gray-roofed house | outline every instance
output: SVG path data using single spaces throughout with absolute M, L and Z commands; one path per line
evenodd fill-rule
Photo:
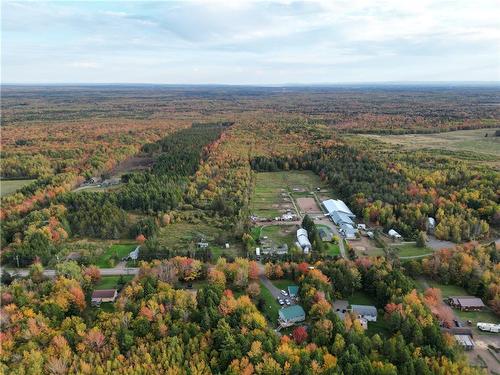
M 303 308 L 299 305 L 294 305 L 292 306 L 283 308 L 279 310 L 279 323 L 283 326 L 289 326 L 294 324 L 305 320 L 305 312 Z
M 336 225 L 347 224 L 354 225 L 354 223 L 352 219 L 346 213 L 339 211 L 335 211 L 329 214 Z
M 375 306 L 367 305 L 351 305 L 351 311 L 359 317 L 366 320 L 367 321 L 377 322 L 377 310 Z

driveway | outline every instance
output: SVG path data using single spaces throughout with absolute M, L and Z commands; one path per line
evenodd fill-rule
M 428 242 L 427 240 L 426 245 L 434 250 L 434 251 L 439 250 L 445 248 L 453 248 L 457 245 L 455 243 L 448 241 L 439 240 L 434 237 L 429 235 L 428 238 Z
M 259 278 L 260 280 L 264 285 L 277 300 L 278 297 L 282 298 L 285 297 L 281 294 L 281 290 L 276 287 L 265 275 L 265 269 L 264 265 L 260 262 L 258 262 L 259 274 Z

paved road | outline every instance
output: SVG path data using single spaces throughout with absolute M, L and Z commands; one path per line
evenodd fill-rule
M 131 275 L 135 275 L 139 272 L 139 268 L 100 268 L 101 276 L 110 276 Z M 29 273 L 29 269 L 6 269 L 11 275 L 16 276 L 26 277 Z M 44 275 L 48 277 L 55 277 L 55 270 L 49 269 L 45 269 L 43 272 Z
M 275 298 L 281 297 L 282 299 L 283 297 L 282 293 L 281 295 L 281 290 L 276 287 L 265 275 L 265 269 L 264 265 L 260 262 L 258 262 L 259 274 L 259 279 Z

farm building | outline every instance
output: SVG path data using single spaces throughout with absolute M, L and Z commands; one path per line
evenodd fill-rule
M 486 307 L 483 302 L 480 298 L 469 296 L 462 296 L 458 297 L 449 297 L 448 302 L 451 306 L 459 309 L 462 311 L 478 311 L 482 310 Z
M 283 308 L 279 310 L 279 321 L 282 326 L 288 326 L 298 322 L 305 321 L 305 312 L 303 308 L 299 305 L 294 305 L 292 306 Z
M 346 224 L 353 225 L 354 225 L 354 223 L 352 219 L 346 214 L 342 212 L 338 211 L 335 211 L 331 213 L 330 216 L 336 225 Z
M 299 288 L 298 286 L 294 285 L 289 285 L 287 289 L 288 289 L 288 293 L 290 297 L 294 297 L 297 296 Z
M 94 305 L 99 305 L 104 302 L 104 303 L 109 302 L 113 302 L 115 301 L 118 294 L 118 293 L 116 289 L 105 289 L 101 290 L 96 290 L 92 293 L 91 302 Z
M 367 321 L 371 321 L 376 322 L 377 320 L 377 310 L 375 306 L 367 305 L 351 305 L 351 311 L 358 316 L 358 318 L 364 319 Z
M 473 350 L 475 345 L 475 344 L 471 336 L 467 335 L 454 335 L 455 338 L 458 343 L 466 350 Z
M 397 232 L 393 229 L 390 229 L 388 232 L 389 237 L 391 237 L 393 239 L 402 239 L 402 236 Z
M 297 240 L 304 253 L 308 254 L 311 248 L 311 244 L 308 238 L 308 234 L 306 230 L 303 228 L 301 228 L 297 230 Z
M 351 225 L 349 224 L 341 224 L 340 227 L 340 231 L 346 239 L 355 239 L 358 232 L 358 230 Z
M 352 212 L 342 200 L 339 200 L 329 199 L 322 202 L 323 207 L 325 208 L 328 214 L 328 215 L 332 215 L 333 212 L 339 212 L 343 213 L 352 218 L 355 218 L 355 216 Z

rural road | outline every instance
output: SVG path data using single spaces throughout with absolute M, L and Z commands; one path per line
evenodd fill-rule
M 135 275 L 139 272 L 139 268 L 100 268 L 101 276 L 110 276 L 131 275 Z M 5 269 L 8 272 L 13 276 L 27 277 L 29 273 L 29 269 Z M 48 277 L 55 277 L 55 270 L 51 269 L 45 269 L 43 272 L 44 275 Z M 4 269 L 2 268 L 0 272 Z

